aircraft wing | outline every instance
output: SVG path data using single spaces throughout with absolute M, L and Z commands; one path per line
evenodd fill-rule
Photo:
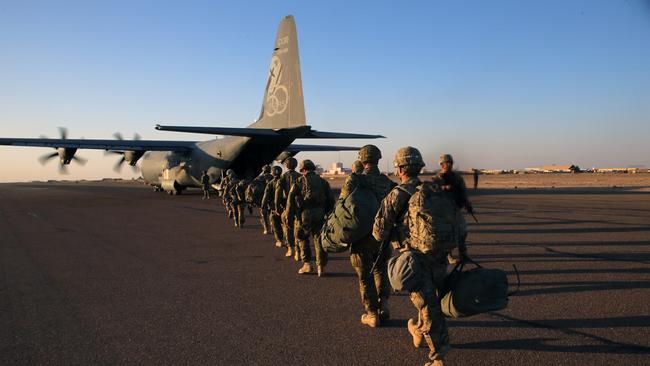
M 158 130 L 179 132 L 237 136 L 250 137 L 284 137 L 314 139 L 368 139 L 385 138 L 381 135 L 334 132 L 329 132 L 312 130 L 310 126 L 302 126 L 291 128 L 282 128 L 278 129 L 266 128 L 249 128 L 217 127 L 174 126 L 161 125 L 157 124 L 155 128 Z
M 188 151 L 197 143 L 193 141 L 176 141 L 154 140 L 111 140 L 89 139 L 60 139 L 38 138 L 0 138 L 0 145 L 16 146 L 37 147 L 66 148 L 89 149 L 109 150 L 118 151 Z
M 291 153 L 306 152 L 329 151 L 358 151 L 361 147 L 343 146 L 319 145 L 310 145 L 294 144 L 290 144 L 286 149 L 286 151 Z

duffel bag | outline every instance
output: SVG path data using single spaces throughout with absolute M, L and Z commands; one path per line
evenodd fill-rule
M 508 297 L 516 292 L 508 292 L 508 283 L 506 272 L 498 269 L 490 269 L 486 268 L 466 257 L 466 259 L 458 264 L 454 268 L 445 278 L 444 295 L 441 300 L 442 311 L 447 317 L 454 318 L 468 317 L 477 314 L 500 310 L 506 308 L 508 304 Z M 475 268 L 468 270 L 463 270 L 466 263 L 474 264 Z M 517 289 L 519 286 L 519 276 L 516 268 L 513 264 L 517 278 Z

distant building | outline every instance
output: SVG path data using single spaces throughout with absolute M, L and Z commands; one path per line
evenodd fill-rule
M 341 162 L 334 162 L 336 163 L 332 163 L 331 168 L 332 169 L 328 170 L 323 174 L 334 175 L 347 175 L 351 173 L 351 169 L 349 168 L 344 168 L 343 163 Z
M 634 167 L 632 168 L 593 168 L 593 172 L 600 173 L 633 173 L 631 174 L 637 173 L 648 172 L 648 169 Z
M 580 172 L 580 168 L 575 165 L 546 165 L 538 167 L 526 168 L 525 167 L 525 171 L 529 173 L 575 173 Z

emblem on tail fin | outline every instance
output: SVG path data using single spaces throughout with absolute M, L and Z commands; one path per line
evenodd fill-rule
M 269 71 L 269 84 L 266 97 L 266 105 L 267 103 L 266 115 L 270 117 L 275 115 L 284 113 L 289 103 L 289 95 L 286 87 L 281 84 L 283 73 L 282 63 L 279 57 L 274 55 L 272 58 L 271 65 Z

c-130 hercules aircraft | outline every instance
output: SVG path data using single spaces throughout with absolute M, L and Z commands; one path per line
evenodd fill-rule
M 156 125 L 156 130 L 223 135 L 228 137 L 204 141 L 123 140 L 67 139 L 63 129 L 61 139 L 35 138 L 0 138 L 0 145 L 43 147 L 56 148 L 56 152 L 44 156 L 40 162 L 58 156 L 62 168 L 73 160 L 82 160 L 74 155 L 78 149 L 99 149 L 115 152 L 124 155 L 118 164 L 126 162 L 133 166 L 141 159 L 141 170 L 144 181 L 159 190 L 164 190 L 171 194 L 178 194 L 188 187 L 200 187 L 202 172 L 207 171 L 213 182 L 219 182 L 225 169 L 233 169 L 240 177 L 251 177 L 259 173 L 263 165 L 292 156 L 302 151 L 331 151 L 358 150 L 356 147 L 292 144 L 295 139 L 367 139 L 384 137 L 379 135 L 373 135 L 316 131 L 306 124 L 295 22 L 293 16 L 286 16 L 280 22 L 271 61 L 261 112 L 258 120 L 247 128 L 171 126 Z

